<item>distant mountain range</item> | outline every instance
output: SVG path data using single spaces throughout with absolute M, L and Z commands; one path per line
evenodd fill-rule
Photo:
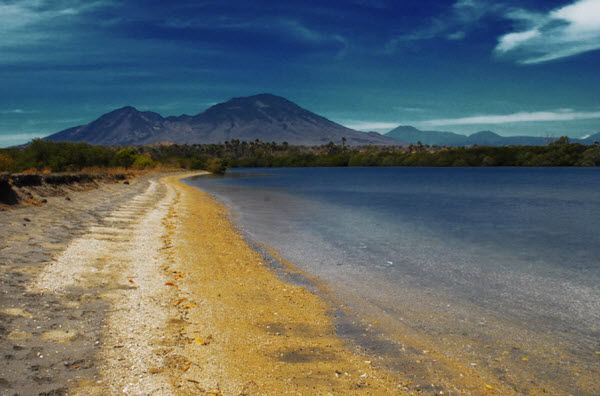
M 529 145 L 544 145 L 555 138 L 551 138 L 528 136 L 514 136 L 504 137 L 490 131 L 481 131 L 468 136 L 452 132 L 438 131 L 423 131 L 411 126 L 400 126 L 388 132 L 384 136 L 392 138 L 405 143 L 414 144 L 420 141 L 422 144 L 442 146 L 467 146 L 471 145 L 490 146 Z M 600 131 L 583 139 L 569 139 L 572 143 L 592 144 L 596 141 L 600 141 Z
M 253 96 L 232 99 L 224 103 L 218 104 L 194 116 L 185 115 L 165 117 L 150 111 L 140 111 L 130 106 L 124 107 L 103 115 L 89 124 L 70 128 L 46 137 L 49 141 L 61 141 L 84 142 L 101 145 L 140 145 L 164 142 L 187 144 L 202 144 L 221 143 L 234 139 L 243 141 L 286 142 L 292 145 L 320 145 L 333 142 L 339 145 L 344 137 L 347 145 L 397 145 L 401 144 L 398 140 L 373 132 L 361 132 L 350 129 L 300 107 L 287 99 L 269 94 L 262 94 Z

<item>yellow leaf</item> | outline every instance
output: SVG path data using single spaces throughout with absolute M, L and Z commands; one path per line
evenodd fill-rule
M 523 361 L 527 361 L 530 360 L 526 357 L 523 357 L 522 360 Z
M 486 384 L 485 387 L 490 390 L 493 389 L 493 386 L 488 384 Z
M 188 308 L 197 306 L 197 303 L 193 302 L 186 304 L 185 307 Z
M 596 355 L 600 355 L 600 351 L 596 351 L 594 352 Z
M 376 320 L 371 323 L 374 325 L 379 324 L 379 322 L 380 321 Z
M 197 337 L 196 339 L 195 337 L 195 341 L 201 344 L 201 345 L 205 345 L 207 344 L 206 340 L 202 339 L 204 338 Z
M 183 367 L 182 368 L 183 372 L 184 371 L 190 370 L 189 369 L 191 366 L 191 364 L 188 364 Z

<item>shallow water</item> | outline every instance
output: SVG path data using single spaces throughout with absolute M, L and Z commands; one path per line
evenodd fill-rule
M 599 383 L 600 324 L 600 170 L 575 168 L 297 168 L 233 170 L 225 177 L 198 177 L 187 182 L 217 196 L 231 207 L 235 220 L 249 238 L 277 249 L 284 258 L 326 283 L 335 299 L 366 322 L 377 319 L 377 326 L 365 325 L 367 330 L 398 345 L 398 350 L 376 351 L 390 361 L 405 353 L 405 360 L 415 359 L 404 347 L 412 343 L 415 350 L 424 346 L 438 351 L 443 357 L 471 368 L 481 366 L 476 375 L 497 380 L 518 392 L 536 392 L 549 384 L 559 393 L 594 393 Z M 534 376 L 536 384 L 522 384 Z

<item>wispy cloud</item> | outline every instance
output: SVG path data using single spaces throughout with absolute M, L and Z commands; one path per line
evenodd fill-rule
M 394 53 L 402 43 L 433 39 L 442 37 L 448 40 L 461 40 L 467 37 L 468 32 L 476 26 L 478 22 L 487 16 L 498 12 L 503 6 L 500 4 L 494 4 L 484 0 L 457 0 L 444 15 L 440 15 L 432 17 L 421 27 L 407 33 L 399 35 L 388 41 L 385 46 L 386 53 Z
M 159 25 L 172 29 L 201 29 L 231 31 L 248 32 L 259 32 L 278 37 L 291 41 L 303 43 L 316 46 L 336 47 L 338 57 L 343 57 L 349 47 L 348 40 L 343 36 L 337 33 L 333 33 L 310 27 L 299 20 L 282 17 L 272 17 L 264 16 L 253 19 L 241 18 L 236 18 L 228 16 L 214 19 L 198 18 L 194 18 L 184 19 L 180 17 L 167 19 Z
M 26 143 L 35 138 L 44 137 L 48 135 L 43 133 L 18 133 L 14 134 L 0 134 L 0 147 L 8 147 L 22 144 Z
M 357 130 L 366 131 L 377 131 L 393 129 L 399 125 L 398 123 L 387 122 L 369 121 L 362 121 L 350 120 L 348 121 L 342 121 L 341 124 L 349 128 Z
M 521 64 L 534 64 L 572 56 L 594 50 L 600 49 L 600 0 L 579 0 L 567 5 L 544 14 L 535 13 L 520 9 L 513 9 L 506 12 L 505 17 L 514 21 L 517 26 L 516 30 L 500 37 L 494 52 L 500 56 L 512 56 Z
M 427 126 L 471 125 L 478 124 L 497 124 L 527 122 L 545 122 L 570 121 L 600 118 L 600 111 L 589 111 L 585 112 L 579 111 L 574 111 L 570 109 L 559 109 L 561 110 L 530 112 L 520 112 L 503 115 L 480 115 L 467 117 L 457 118 L 433 119 L 419 122 L 420 125 Z
M 76 23 L 80 14 L 101 7 L 113 4 L 107 0 L 85 1 L 74 0 L 70 1 L 66 0 L 50 2 L 39 0 L 18 0 L 5 4 L 0 4 L 0 47 L 17 47 L 51 38 L 56 39 L 65 39 L 67 35 L 63 29 L 57 35 L 52 34 L 54 28 Z
M 30 110 L 26 110 L 20 109 L 16 108 L 18 109 L 12 109 L 0 110 L 0 114 L 16 114 L 14 115 L 23 114 L 28 114 L 35 113 L 35 111 Z

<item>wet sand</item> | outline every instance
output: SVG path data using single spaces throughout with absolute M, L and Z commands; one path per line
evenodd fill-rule
M 281 280 L 270 270 L 259 253 L 249 247 L 228 220 L 226 211 L 208 195 L 178 181 L 182 174 L 167 177 L 149 176 L 133 179 L 130 185 L 108 183 L 96 190 L 72 193 L 68 202 L 64 197 L 53 197 L 42 207 L 24 207 L 0 213 L 3 233 L 0 248 L 2 282 L 0 306 L 0 390 L 6 395 L 115 394 L 399 394 L 407 384 L 394 374 L 377 368 L 364 356 L 352 350 L 337 336 L 329 306 L 316 294 Z

